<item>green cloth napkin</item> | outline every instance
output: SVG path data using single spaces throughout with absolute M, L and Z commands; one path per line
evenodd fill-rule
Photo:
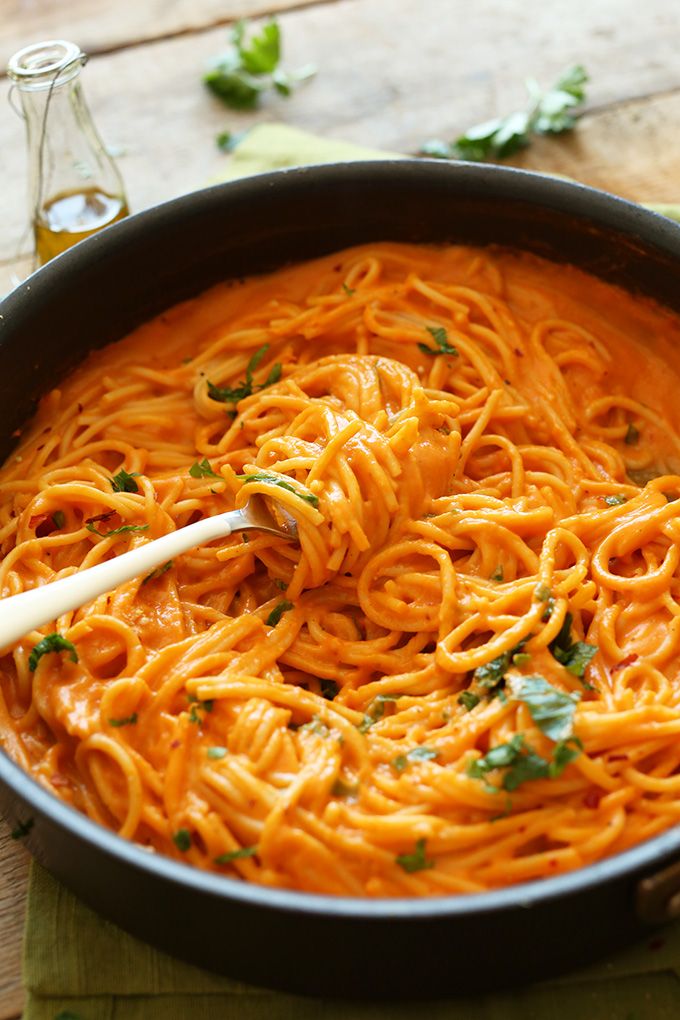
M 423 1004 L 362 1004 L 300 998 L 246 986 L 181 963 L 131 937 L 93 913 L 36 864 L 31 865 L 23 964 L 27 999 L 24 1020 L 318 1020 L 566 1020 L 677 1020 L 680 1016 L 680 923 L 667 928 L 633 949 L 561 979 L 508 993 Z M 228 180 L 272 169 L 305 164 L 392 157 L 399 154 L 364 149 L 346 142 L 325 140 L 285 125 L 261 125 L 253 129 L 236 148 L 219 180 Z M 680 219 L 680 207 L 663 206 L 656 210 Z

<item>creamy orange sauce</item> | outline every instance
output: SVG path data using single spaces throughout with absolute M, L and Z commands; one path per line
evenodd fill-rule
M 191 864 L 263 884 L 356 896 L 419 896 L 474 892 L 568 871 L 622 850 L 674 825 L 680 812 L 680 426 L 679 319 L 651 303 L 569 268 L 513 252 L 382 244 L 352 249 L 260 278 L 221 286 L 164 314 L 88 360 L 48 397 L 0 474 L 0 590 L 5 597 L 99 562 L 207 515 L 242 505 L 254 491 L 276 496 L 299 523 L 300 547 L 258 534 L 212 542 L 29 635 L 0 656 L 0 741 L 11 756 L 55 794 L 123 836 Z M 69 644 L 30 663 L 31 652 L 55 632 Z

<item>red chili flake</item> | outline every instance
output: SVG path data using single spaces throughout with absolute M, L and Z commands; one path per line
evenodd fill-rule
M 514 352 L 518 357 L 524 357 L 524 354 L 520 349 L 516 348 Z
M 552 858 L 548 861 L 548 866 L 552 868 L 556 868 L 558 866 L 558 862 L 556 859 Z
M 598 808 L 603 795 L 601 791 L 594 788 L 586 793 L 583 800 L 584 806 L 590 809 L 594 810 Z
M 52 775 L 50 780 L 53 786 L 58 787 L 64 787 L 69 785 L 68 779 L 59 773 L 56 773 Z
M 170 747 L 172 749 L 176 749 L 180 747 L 181 745 L 181 741 L 177 739 L 171 742 Z
M 612 754 L 608 756 L 608 762 L 621 761 L 628 761 L 628 755 L 624 754 Z
M 638 654 L 634 653 L 631 653 L 613 666 L 610 671 L 612 674 L 636 662 L 639 658 Z

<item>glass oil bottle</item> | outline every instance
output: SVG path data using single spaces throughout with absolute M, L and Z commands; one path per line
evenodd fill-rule
M 11 57 L 7 70 L 16 88 L 26 126 L 28 155 L 29 218 L 34 237 L 36 262 L 42 265 L 74 244 L 128 214 L 128 206 L 120 173 L 98 134 L 82 92 L 79 75 L 88 57 L 74 44 L 61 39 L 26 46 Z

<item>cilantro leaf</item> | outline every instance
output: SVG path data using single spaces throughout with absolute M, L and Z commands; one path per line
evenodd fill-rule
M 260 94 L 273 87 L 280 95 L 289 96 L 298 84 L 317 72 L 311 64 L 291 73 L 279 68 L 281 56 L 281 35 L 279 25 L 274 18 L 264 24 L 259 33 L 254 33 L 246 40 L 248 22 L 239 20 L 231 29 L 229 50 L 215 58 L 202 81 L 227 105 L 235 109 L 244 110 L 253 109 L 258 105 Z
M 245 484 L 256 481 L 268 482 L 276 485 L 293 493 L 317 509 L 319 502 L 318 497 L 311 493 L 305 493 L 296 488 L 288 481 L 266 472 L 258 472 L 250 475 L 238 475 L 237 477 L 243 480 Z
M 574 715 L 580 697 L 579 693 L 569 694 L 561 692 L 550 684 L 540 674 L 512 679 L 512 698 L 526 704 L 533 719 L 539 728 L 547 737 L 555 742 L 563 741 L 572 735 Z
M 134 478 L 141 477 L 139 472 L 128 473 L 125 469 L 121 468 L 119 472 L 110 479 L 113 491 L 116 492 L 139 493 L 139 488 Z
M 579 106 L 585 101 L 585 87 L 588 77 L 582 65 L 576 65 L 566 70 L 549 90 L 543 92 L 534 80 L 527 80 L 526 85 L 529 96 L 529 103 L 526 109 L 513 112 L 506 117 L 494 119 L 475 125 L 450 144 L 437 139 L 426 142 L 421 149 L 421 153 L 435 158 L 462 159 L 474 161 L 495 160 L 506 158 L 529 144 L 534 134 L 558 134 L 572 129 L 576 122 Z
M 258 851 L 258 847 L 255 845 L 253 846 L 245 847 L 222 854 L 215 858 L 214 862 L 218 864 L 227 864 L 238 859 L 248 858 L 256 855 Z
M 203 458 L 203 460 L 199 462 L 195 462 L 189 469 L 190 476 L 196 479 L 207 477 L 216 478 L 222 480 L 223 476 L 213 471 L 207 458 Z
M 421 870 L 433 868 L 435 864 L 434 860 L 428 859 L 425 852 L 426 840 L 423 838 L 418 840 L 415 845 L 415 851 L 410 854 L 403 854 L 396 856 L 395 861 L 406 873 L 413 873 Z
M 419 343 L 418 347 L 423 353 L 434 356 L 442 354 L 449 354 L 454 356 L 458 356 L 458 350 L 449 343 L 447 331 L 444 327 L 426 327 L 438 347 L 435 350 L 428 345 L 423 343 Z
M 33 648 L 30 654 L 28 664 L 29 671 L 34 672 L 42 656 L 55 652 L 68 651 L 70 660 L 75 663 L 79 662 L 77 652 L 75 646 L 69 641 L 56 632 L 48 635 L 41 639 Z
M 292 609 L 293 609 L 293 603 L 287 600 L 282 600 L 271 611 L 266 620 L 266 626 L 275 627 L 280 621 L 284 613 Z

